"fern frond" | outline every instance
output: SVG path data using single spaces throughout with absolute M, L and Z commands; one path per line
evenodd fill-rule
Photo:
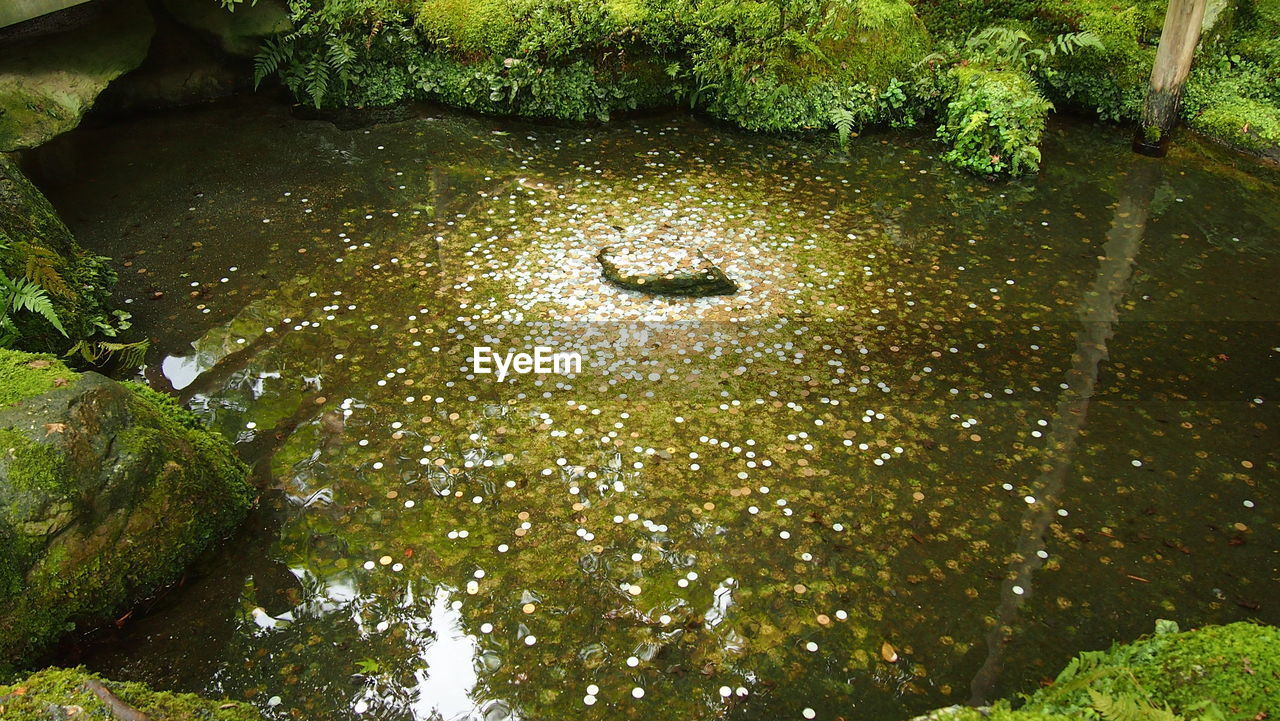
M 114 358 L 118 361 L 119 366 L 125 368 L 135 368 L 142 365 L 151 343 L 147 340 L 130 343 L 118 343 L 102 341 L 89 341 L 81 340 L 74 345 L 66 352 L 64 357 L 79 356 L 88 363 L 95 365 L 101 365 Z
M 357 56 L 356 50 L 350 44 L 345 37 L 339 36 L 332 36 L 327 39 L 326 45 L 327 49 L 326 53 L 329 64 L 333 69 L 339 69 L 344 67 L 353 61 Z
M 23 244 L 22 250 L 26 256 L 25 275 L 28 280 L 36 283 L 52 295 L 66 299 L 74 299 L 76 295 L 66 282 L 54 265 L 60 260 L 58 255 L 48 248 L 27 244 Z
M 1094 708 L 1105 721 L 1184 721 L 1181 717 L 1175 714 L 1167 707 L 1158 707 L 1136 696 L 1128 694 L 1113 696 L 1089 688 L 1088 693 Z
M 829 114 L 830 119 L 837 133 L 838 141 L 841 148 L 847 147 L 848 140 L 852 133 L 855 125 L 855 118 L 853 112 L 846 108 L 834 107 Z
M 307 66 L 305 73 L 305 90 L 316 108 L 320 108 L 328 91 L 330 80 L 330 68 L 323 58 L 314 58 Z
M 255 89 L 267 76 L 277 73 L 294 55 L 294 42 L 288 38 L 275 37 L 266 39 L 254 60 L 254 75 Z
M 60 321 L 50 299 L 44 289 L 34 282 L 29 280 L 12 280 L 0 275 L 6 297 L 3 304 L 13 312 L 31 312 L 41 316 L 65 337 L 67 334 Z

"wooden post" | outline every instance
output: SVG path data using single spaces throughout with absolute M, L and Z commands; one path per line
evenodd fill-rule
M 1206 6 L 1206 0 L 1169 0 L 1167 12 L 1134 146 L 1136 152 L 1155 157 L 1163 157 L 1167 151 L 1169 133 L 1176 123 L 1182 91 L 1188 75 L 1199 38 Z

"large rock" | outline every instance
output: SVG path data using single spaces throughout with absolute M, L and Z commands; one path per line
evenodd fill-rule
M 45 290 L 66 333 L 62 335 L 44 319 L 34 313 L 19 313 L 12 315 L 18 331 L 18 344 L 27 350 L 62 352 L 75 342 L 92 336 L 114 320 L 108 303 L 116 277 L 106 259 L 89 252 L 78 245 L 49 202 L 7 157 L 0 155 L 0 272 L 12 279 L 32 279 Z
M 94 373 L 76 374 L 51 357 L 0 350 L 0 668 L 31 663 L 63 634 L 85 624 L 101 622 L 177 579 L 186 565 L 210 543 L 237 525 L 252 502 L 252 490 L 228 442 L 199 426 L 195 418 L 162 395 L 141 386 L 121 384 Z
M 698 249 L 677 243 L 643 240 L 607 246 L 598 253 L 597 258 L 601 265 L 604 277 L 614 284 L 627 289 L 661 295 L 701 297 L 736 293 L 738 289 L 736 284 Z
M 287 8 L 278 0 L 259 0 L 254 3 L 239 3 L 232 12 L 224 8 L 215 0 L 163 0 L 164 8 L 178 21 L 215 37 L 224 51 L 236 56 L 251 57 L 255 55 L 264 38 L 289 31 L 293 28 Z
M 0 152 L 31 148 L 77 126 L 85 113 L 111 81 L 139 65 L 146 55 L 155 26 L 144 0 L 117 0 L 103 6 L 103 14 L 82 26 L 52 35 L 33 38 L 0 46 Z

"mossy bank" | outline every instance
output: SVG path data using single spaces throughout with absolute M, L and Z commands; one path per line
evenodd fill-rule
M 476 2 L 384 0 L 296 0 L 289 5 L 293 30 L 268 39 L 257 57 L 257 80 L 277 75 L 300 101 L 320 107 L 369 107 L 422 98 L 489 113 L 576 120 L 608 118 L 622 110 L 681 104 L 752 131 L 835 131 L 841 137 L 868 127 L 906 127 L 937 121 L 947 158 L 959 167 L 992 176 L 1028 174 L 1038 170 L 1039 128 L 1054 107 L 1127 124 L 1139 117 L 1166 3 L 1148 0 L 1138 3 L 944 0 L 712 1 L 656 0 Z M 1182 116 L 1192 128 L 1247 152 L 1280 158 L 1280 96 L 1278 76 L 1280 5 L 1273 0 L 1215 0 L 1211 6 Z M 1002 74 L 984 77 L 980 89 L 949 76 L 947 69 L 975 64 Z M 953 127 L 958 113 L 969 122 L 960 132 Z M 237 0 L 220 0 L 228 9 L 244 6 Z M 982 30 L 1002 31 L 983 39 Z
M 154 691 L 143 684 L 111 682 L 82 669 L 49 668 L 7 686 L 0 684 L 0 718 L 15 721 L 46 721 L 52 718 L 79 718 L 102 719 L 140 718 L 152 721 L 259 721 L 263 718 L 250 704 L 228 701 L 208 700 L 195 695 Z
M 225 440 L 201 427 L 193 416 L 162 395 L 139 385 L 117 383 L 94 373 L 77 374 L 52 357 L 0 349 L 0 523 L 0 671 L 35 662 L 64 634 L 104 620 L 178 579 L 187 563 L 239 522 L 253 500 L 244 469 Z
M 1280 706 L 1280 628 L 1243 622 L 1183 632 L 1171 621 L 1159 621 L 1154 634 L 1104 651 L 1084 652 L 1070 662 L 1052 684 L 1024 698 L 1015 711 L 1007 700 L 985 709 L 951 707 L 920 717 L 917 721 L 1075 721 L 1082 719 L 1138 719 L 1144 721 L 1242 721 L 1263 719 Z

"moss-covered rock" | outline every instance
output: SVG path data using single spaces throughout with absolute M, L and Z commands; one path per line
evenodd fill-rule
M 737 285 L 717 266 L 697 249 L 669 241 L 656 242 L 651 240 L 606 246 L 596 255 L 605 279 L 622 288 L 650 294 L 692 297 L 705 297 L 719 295 L 732 295 L 738 291 Z
M 67 669 L 49 668 L 7 686 L 0 685 L 0 717 L 10 721 L 47 721 L 52 718 L 118 719 L 139 717 L 126 714 L 131 709 L 150 721 L 260 721 L 263 717 L 249 704 L 224 700 L 210 700 L 191 694 L 154 691 L 142 683 L 109 681 L 80 668 Z
M 243 468 L 226 441 L 199 426 L 194 417 L 165 396 L 145 388 L 115 382 L 94 373 L 74 374 L 50 357 L 0 350 L 0 374 L 17 382 L 0 411 L 0 668 L 33 662 L 56 638 L 80 624 L 98 622 L 176 580 L 189 560 L 240 521 L 253 499 Z
M 1026 710 L 1077 717 L 1104 704 L 1103 698 L 1115 702 L 1131 699 L 1168 707 L 1176 714 L 1192 718 L 1199 714 L 1236 721 L 1259 718 L 1280 708 L 1280 628 L 1243 622 L 1179 633 L 1172 622 L 1159 622 L 1155 634 L 1127 644 L 1117 644 L 1107 651 L 1083 653 L 1069 664 L 1050 687 L 1040 690 L 1028 699 Z M 1221 717 L 1207 713 L 1212 707 L 1221 712 Z
M 118 76 L 138 66 L 144 60 L 155 26 L 143 0 L 122 0 L 105 5 L 101 17 L 80 27 L 52 35 L 32 38 L 6 47 L 0 57 L 0 152 L 34 147 L 76 126 L 99 94 Z
M 112 326 L 114 317 L 108 308 L 108 302 L 116 277 L 104 258 L 88 252 L 78 245 L 49 202 L 7 157 L 0 155 L 0 272 L 10 279 L 24 278 L 37 282 L 49 296 L 66 335 L 61 334 L 43 318 L 31 313 L 15 315 L 20 346 L 29 350 L 61 352 L 74 343 Z

